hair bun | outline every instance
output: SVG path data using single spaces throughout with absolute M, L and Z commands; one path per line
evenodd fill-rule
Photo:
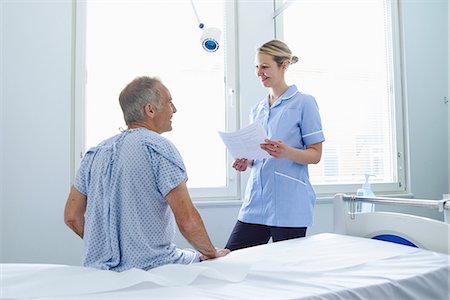
M 290 60 L 290 64 L 294 64 L 298 62 L 299 58 L 298 57 L 294 55 L 295 56 L 292 56 Z

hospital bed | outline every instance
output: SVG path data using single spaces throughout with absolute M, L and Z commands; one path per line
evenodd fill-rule
M 166 265 L 146 272 L 134 269 L 119 273 L 81 267 L 57 265 L 5 264 L 0 265 L 1 281 L 0 296 L 4 299 L 20 299 L 25 298 L 50 299 L 309 299 L 346 299 L 449 299 L 450 256 L 444 253 L 448 249 L 441 243 L 436 243 L 421 235 L 414 234 L 427 221 L 434 221 L 424 218 L 402 219 L 406 222 L 421 222 L 416 229 L 411 231 L 400 221 L 393 221 L 395 217 L 405 216 L 387 214 L 393 228 L 382 222 L 379 228 L 372 227 L 370 215 L 375 215 L 377 223 L 385 213 L 363 213 L 356 210 L 358 202 L 382 200 L 363 199 L 345 195 L 336 195 L 334 202 L 335 232 L 318 234 L 302 238 L 237 250 L 222 258 L 191 265 Z M 425 230 L 431 230 L 427 235 L 444 241 L 448 236 L 437 236 L 439 229 L 448 234 L 448 223 L 435 221 Z M 382 235 L 386 232 L 412 242 L 413 247 L 372 238 Z M 447 207 L 445 203 L 438 203 L 443 209 Z
M 386 197 L 369 197 L 340 194 L 336 194 L 334 200 L 334 232 L 337 233 L 368 238 L 394 242 L 425 249 L 450 254 L 450 245 L 449 241 L 450 233 L 450 220 L 449 216 L 450 210 L 450 199 L 435 200 L 421 199 L 390 198 Z M 444 222 L 428 218 L 408 214 L 391 212 L 375 211 L 368 209 L 364 212 L 362 203 L 373 205 L 390 205 L 416 207 L 431 209 L 436 209 L 443 213 L 444 217 Z

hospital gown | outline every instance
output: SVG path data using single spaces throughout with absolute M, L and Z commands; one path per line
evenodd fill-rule
M 198 260 L 199 253 L 195 251 L 177 249 L 172 242 L 175 232 L 175 222 L 173 214 L 165 198 L 170 191 L 181 183 L 187 180 L 186 170 L 180 154 L 171 142 L 157 133 L 143 128 L 138 128 L 125 131 L 88 150 L 82 161 L 75 180 L 75 188 L 88 197 L 85 218 L 83 266 L 118 271 L 136 268 L 147 270 L 159 266 L 172 263 L 187 264 Z

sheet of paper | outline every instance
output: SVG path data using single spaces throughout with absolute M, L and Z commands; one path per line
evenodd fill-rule
M 221 138 L 233 157 L 234 159 L 241 158 L 252 159 L 267 158 L 271 156 L 268 153 L 260 148 L 260 144 L 264 142 L 267 137 L 262 126 L 259 122 L 254 122 L 248 126 L 233 132 L 218 132 Z

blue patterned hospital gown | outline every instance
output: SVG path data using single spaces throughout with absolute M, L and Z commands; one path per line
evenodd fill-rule
M 177 249 L 172 242 L 175 232 L 175 222 L 173 214 L 165 198 L 171 190 L 187 179 L 186 171 L 181 157 L 174 145 L 167 139 L 152 131 L 142 128 L 138 128 L 125 131 L 88 150 L 82 161 L 75 179 L 74 185 L 77 190 L 87 196 L 87 207 L 85 217 L 83 266 L 118 271 L 136 268 L 147 270 L 161 265 L 173 263 L 188 264 L 198 259 L 198 252 Z

